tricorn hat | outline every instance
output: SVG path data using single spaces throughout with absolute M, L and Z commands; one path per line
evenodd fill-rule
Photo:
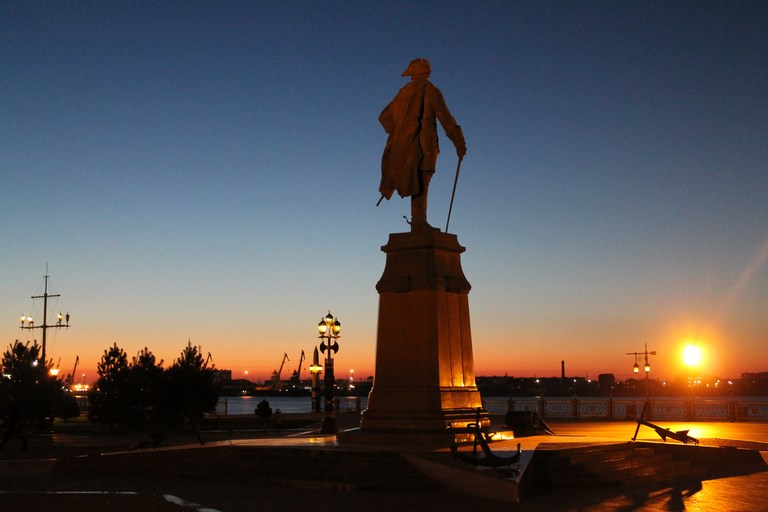
M 429 61 L 425 58 L 418 58 L 411 61 L 406 69 L 401 76 L 411 76 L 421 74 L 431 74 L 431 67 Z

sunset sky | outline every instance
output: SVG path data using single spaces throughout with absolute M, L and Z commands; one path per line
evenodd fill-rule
M 406 231 L 409 200 L 396 197 L 377 208 L 381 153 L 387 138 L 377 116 L 406 80 L 399 76 L 413 57 L 429 58 L 433 77 L 465 134 L 467 146 L 449 227 L 466 249 L 461 262 L 472 287 L 469 298 L 477 375 L 558 376 L 562 359 L 570 376 L 631 375 L 633 351 L 654 350 L 652 377 L 671 378 L 682 372 L 682 346 L 691 341 L 702 347 L 704 372 L 727 377 L 768 369 L 768 2 L 528 2 L 220 1 L 214 2 L 0 1 L 0 337 L 3 346 L 41 336 L 18 328 L 22 312 L 42 322 L 42 302 L 29 298 L 42 293 L 46 264 L 50 275 L 51 313 L 70 312 L 72 328 L 49 332 L 48 355 L 69 372 L 77 354 L 90 383 L 102 352 L 116 342 L 132 356 L 146 346 L 169 364 L 190 340 L 236 377 L 268 378 L 287 352 L 286 374 L 296 369 L 301 349 L 310 355 L 317 342 L 317 322 L 330 310 L 343 323 L 336 374 L 373 375 L 378 296 L 375 289 L 386 259 L 380 249 L 391 232 Z M 442 151 L 430 192 L 429 222 L 444 229 L 457 159 L 441 130 Z

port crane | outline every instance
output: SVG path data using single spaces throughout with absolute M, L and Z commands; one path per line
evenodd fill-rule
M 305 354 L 303 350 L 302 350 L 300 355 L 300 359 L 297 370 L 296 371 L 296 380 L 301 383 L 300 374 L 303 362 L 305 358 Z
M 305 359 L 305 354 L 303 350 L 301 350 L 300 358 L 297 369 L 293 371 L 293 372 L 289 380 L 291 388 L 294 389 L 301 388 L 301 380 L 300 375 L 302 367 L 303 362 Z
M 280 379 L 285 362 L 290 360 L 288 357 L 287 353 L 284 353 L 284 356 L 280 365 L 279 370 L 273 371 L 272 388 L 277 390 L 281 385 Z
M 67 385 L 71 387 L 75 382 L 76 377 L 76 373 L 79 362 L 79 355 L 76 355 L 75 364 L 74 362 L 74 367 L 71 374 L 67 377 Z

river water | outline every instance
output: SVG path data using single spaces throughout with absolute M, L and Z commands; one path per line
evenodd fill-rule
M 220 398 L 216 408 L 216 413 L 220 415 L 231 415 L 254 414 L 257 406 L 262 400 L 266 400 L 275 413 L 278 409 L 283 413 L 311 413 L 311 397 L 305 396 L 229 396 Z M 339 397 L 342 409 L 351 407 L 356 397 Z M 367 400 L 365 397 L 361 397 L 361 406 L 364 410 Z

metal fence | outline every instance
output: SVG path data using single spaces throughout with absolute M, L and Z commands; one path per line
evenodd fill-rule
M 636 397 L 512 397 L 507 399 L 503 398 L 491 398 L 483 399 L 483 406 L 490 414 L 504 415 L 509 411 L 534 411 L 544 418 L 632 419 L 640 415 L 645 399 Z M 668 420 L 703 421 L 768 420 L 768 397 L 734 397 L 712 398 L 686 397 L 661 397 L 649 399 L 650 406 L 645 413 L 646 419 Z
M 363 398 L 354 396 L 349 396 L 345 397 L 337 397 L 335 400 L 335 410 L 339 412 L 361 412 L 367 405 L 367 398 Z

